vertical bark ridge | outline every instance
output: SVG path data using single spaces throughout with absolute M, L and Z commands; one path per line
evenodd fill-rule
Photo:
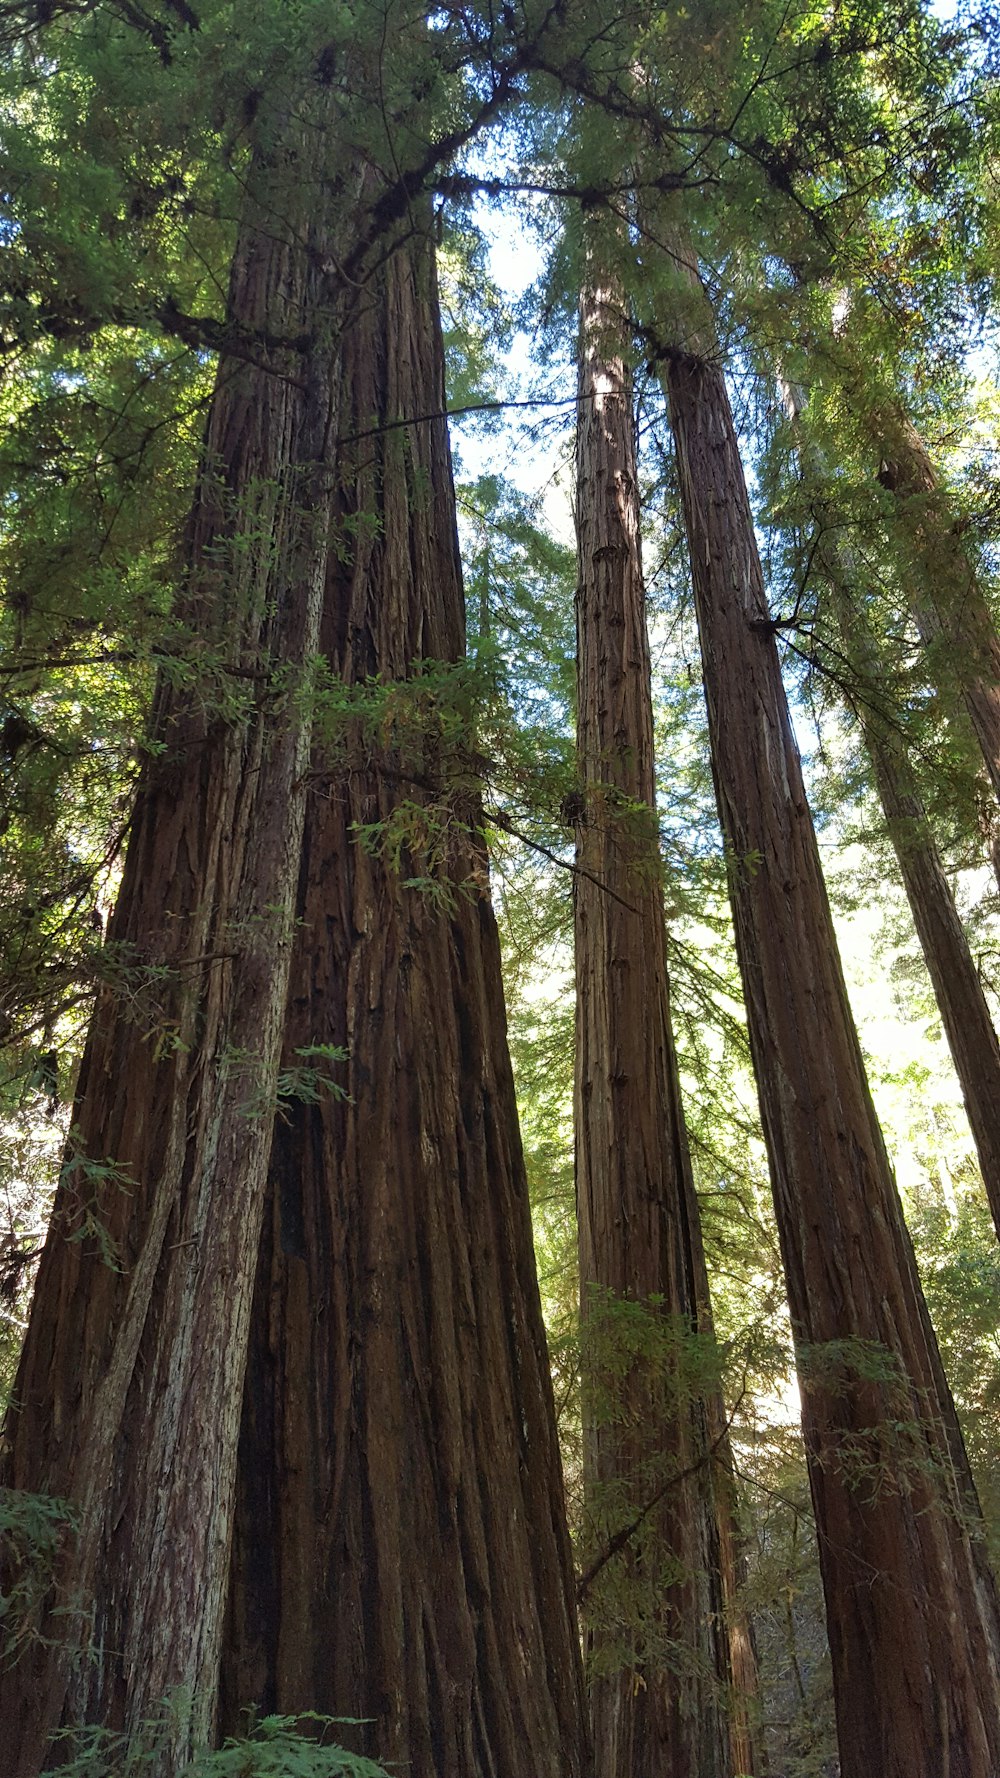
M 324 238 L 324 204 L 304 184 L 299 132 L 309 120 L 292 117 L 277 125 L 278 146 L 254 164 L 230 279 L 229 322 L 243 336 L 313 333 L 308 353 L 262 352 L 259 362 L 222 357 L 208 424 L 203 467 L 188 532 L 186 583 L 177 614 L 206 659 L 221 663 L 194 691 L 162 679 L 108 952 L 124 979 L 102 991 L 88 1039 L 67 1152 L 6 1429 L 5 1484 L 68 1500 L 77 1521 L 40 1634 L 17 1666 L 0 1674 L 8 1773 L 35 1778 L 54 1727 L 92 1721 L 134 1732 L 172 1691 L 189 1699 L 162 1752 L 170 1771 L 213 1726 L 242 1383 L 270 1134 L 269 1115 L 279 1061 L 304 806 L 310 723 L 301 681 L 318 642 L 333 483 L 326 455 L 337 404 L 335 304 L 317 267 Z M 290 173 L 313 211 L 288 212 Z
M 699 1218 L 684 1123 L 671 1019 L 654 774 L 652 700 L 639 527 L 639 495 L 631 380 L 626 364 L 621 292 L 611 285 L 587 289 L 582 300 L 577 442 L 578 638 L 578 755 L 584 790 L 574 899 L 577 991 L 576 1171 L 585 1362 L 585 1487 L 589 1508 L 606 1542 L 650 1505 L 642 1524 L 596 1583 L 588 1612 L 597 1770 L 603 1778 L 720 1778 L 734 1770 L 725 1721 L 731 1682 L 722 1561 L 731 1550 L 728 1491 L 722 1484 L 724 1410 L 715 1385 L 685 1377 L 684 1341 L 694 1334 L 710 1342 L 712 1328 Z M 646 1306 L 648 1346 L 660 1317 L 680 1339 L 680 1360 L 642 1352 L 622 1358 L 625 1302 Z M 614 1381 L 611 1413 L 600 1407 L 602 1365 Z M 737 1745 L 738 1771 L 750 1771 L 745 1748 Z M 617 1597 L 623 1586 L 633 1595 L 623 1608 Z
M 310 1709 L 370 1720 L 338 1737 L 421 1778 L 576 1778 L 590 1770 L 560 1468 L 505 1025 L 498 950 L 475 798 L 436 784 L 432 745 L 415 768 L 388 745 L 367 743 L 337 767 L 316 756 L 299 891 L 300 930 L 289 1001 L 286 1054 L 322 1042 L 349 1052 L 337 1075 L 347 1097 L 288 1105 L 275 1130 L 241 1437 L 240 1480 L 223 1685 L 223 1718 L 232 1725 L 246 1703 L 297 1713 Z M 410 678 L 417 660 L 458 661 L 464 649 L 464 610 L 445 419 L 398 425 L 406 416 L 444 413 L 443 351 L 430 244 L 421 226 L 372 286 L 372 301 L 344 345 L 344 403 L 359 441 L 341 454 L 337 545 L 331 556 L 322 642 L 333 674 L 347 685 Z M 416 858 L 397 870 L 356 842 L 355 825 L 391 819 L 403 798 L 449 805 L 444 907 L 404 880 L 423 869 Z
M 662 313 L 663 373 L 675 442 L 702 646 L 716 792 L 729 861 L 735 929 L 800 1373 L 803 1423 L 827 1608 L 843 1778 L 988 1778 L 1000 1768 L 1000 1609 L 984 1550 L 979 1509 L 867 1083 L 844 983 L 780 671 L 725 379 L 704 324 L 688 333 Z

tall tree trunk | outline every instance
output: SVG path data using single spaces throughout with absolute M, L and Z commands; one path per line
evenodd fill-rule
M 856 574 L 851 554 L 829 528 L 820 537 L 819 563 L 830 590 L 833 613 L 843 652 L 855 669 L 860 689 L 851 704 L 862 730 L 878 794 L 959 1081 L 994 1222 L 1000 1235 L 1000 1048 L 980 978 L 903 742 L 885 714 L 892 704 L 867 619 L 850 589 Z M 801 389 L 783 383 L 785 406 L 796 426 L 805 404 Z
M 205 658 L 222 663 L 206 690 L 162 681 L 107 954 L 116 976 L 101 993 L 85 1052 L 74 1120 L 6 1429 L 3 1480 L 11 1487 L 65 1499 L 77 1518 L 45 1616 L 22 1662 L 0 1673 L 6 1773 L 35 1778 L 51 1731 L 61 1723 L 97 1722 L 134 1731 L 178 1687 L 188 1700 L 164 1744 L 163 1769 L 173 1771 L 213 1726 L 242 1386 L 292 939 L 310 728 L 302 675 L 317 646 L 329 533 L 331 476 L 325 457 L 336 411 L 335 320 L 321 274 L 324 200 L 305 185 L 298 144 L 305 117 L 282 123 L 283 144 L 257 161 L 232 269 L 228 321 L 258 363 L 223 356 L 211 408 L 202 473 L 188 533 L 186 587 L 178 612 Z M 260 338 L 310 331 L 306 353 L 266 350 Z
M 935 661 L 940 679 L 955 684 L 965 705 L 996 798 L 1000 803 L 1000 635 L 963 541 L 957 518 L 919 433 L 901 409 L 883 409 L 874 418 L 882 459 L 878 478 L 896 499 L 914 553 L 913 612 L 923 640 Z
M 1000 1768 L 1000 1606 L 985 1555 L 979 1509 L 867 1082 L 847 998 L 782 680 L 724 375 L 709 328 L 660 315 L 664 377 L 674 434 L 702 644 L 715 784 L 728 856 L 736 936 L 800 1375 L 803 1423 L 828 1616 L 843 1778 L 988 1778 Z M 679 256 L 697 280 L 691 256 L 682 246 Z
M 576 1172 L 585 1364 L 585 1491 L 597 1548 L 621 1546 L 596 1577 L 585 1609 L 593 1670 L 590 1689 L 599 1778 L 712 1778 L 752 1770 L 744 1698 L 733 1699 L 725 1617 L 734 1592 L 736 1564 L 722 1402 L 710 1373 L 712 1328 L 699 1216 L 685 1131 L 671 1021 L 654 775 L 652 698 L 639 529 L 639 500 L 631 378 L 625 362 L 622 295 L 612 284 L 587 290 L 582 300 L 577 438 L 578 641 L 578 753 L 584 793 L 579 821 L 574 905 L 577 985 Z M 735 1744 L 730 1748 L 726 1717 L 732 1701 Z
M 978 750 L 991 791 L 983 834 L 995 876 L 1000 887 L 1000 779 L 1000 635 L 963 536 L 963 525 L 947 488 L 942 486 L 924 441 L 910 419 L 896 388 L 883 384 L 881 391 L 860 402 L 857 393 L 870 382 L 871 366 L 848 333 L 833 351 L 844 409 L 852 417 L 863 454 L 878 453 L 878 481 L 892 495 L 898 521 L 897 548 L 904 594 L 926 654 L 930 678 L 955 714 L 965 711 L 971 731 L 967 738 L 973 758 Z M 814 342 L 820 358 L 830 355 L 831 340 Z
M 391 715 L 340 764 L 318 752 L 307 820 L 285 1055 L 331 1044 L 348 1052 L 337 1076 L 346 1096 L 289 1103 L 276 1124 L 241 1435 L 239 1493 L 223 1683 L 223 1720 L 234 1726 L 247 1703 L 296 1714 L 311 1709 L 369 1720 L 339 1736 L 420 1778 L 577 1778 L 590 1770 L 559 1457 L 506 1032 L 499 959 L 475 790 L 449 781 L 446 731 L 436 728 L 435 698 L 411 684 L 416 662 L 461 660 L 464 611 L 444 402 L 443 350 L 430 243 L 421 231 L 385 268 L 344 348 L 344 430 L 357 438 L 340 456 L 338 521 L 328 580 L 322 644 L 334 678 L 349 687 L 411 680 L 410 692 L 394 694 L 398 744 L 386 741 Z M 358 842 L 356 827 L 398 821 L 406 804 L 445 841 L 437 866 L 408 846 L 399 869 Z M 406 739 L 408 707 L 427 729 Z

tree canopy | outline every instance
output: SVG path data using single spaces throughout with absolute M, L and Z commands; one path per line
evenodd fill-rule
M 593 1493 L 587 1439 L 633 1419 L 636 1354 L 655 1371 L 666 1420 L 718 1396 L 744 1556 L 732 1611 L 753 1627 L 759 1673 L 753 1733 L 773 1775 L 825 1778 L 839 1770 L 825 1604 L 800 1416 L 809 1363 L 786 1232 L 774 1219 L 775 1120 L 787 1075 L 763 1060 L 739 903 L 781 878 L 724 771 L 710 656 L 702 569 L 718 546 L 701 530 L 683 402 L 696 375 L 728 400 L 763 599 L 735 661 L 747 684 L 754 645 L 774 645 L 818 838 L 817 897 L 832 904 L 853 1016 L 926 1301 L 978 1497 L 990 1561 L 998 1549 L 1000 1145 L 989 1124 L 1000 987 L 1000 641 L 997 634 L 998 53 L 997 21 L 975 3 L 943 17 L 919 0 L 772 0 L 598 9 L 586 0 L 411 7 L 403 1 L 11 0 L 0 23 L 0 1208 L 0 1369 L 11 1396 L 57 1180 L 79 1200 L 73 1241 L 124 1282 L 135 1264 L 114 1149 L 78 1146 L 94 1005 L 144 1045 L 148 1069 L 188 1066 L 216 1014 L 210 988 L 188 1020 L 180 908 L 158 909 L 175 947 L 149 951 L 124 902 L 158 894 L 134 859 L 180 729 L 231 760 L 231 800 L 219 793 L 222 872 L 193 957 L 285 958 L 292 982 L 350 978 L 347 1006 L 321 1032 L 275 974 L 267 1014 L 224 1029 L 233 1099 L 277 1202 L 274 1300 L 297 1302 L 282 1266 L 281 1184 L 321 1129 L 330 1176 L 350 1149 L 395 1152 L 354 978 L 377 923 L 406 935 L 386 963 L 403 1034 L 421 967 L 440 985 L 437 1033 L 454 1028 L 458 1143 L 489 1155 L 481 1175 L 440 1137 L 439 1169 L 463 1180 L 449 1215 L 519 1196 L 517 1142 L 506 1135 L 503 1012 L 478 953 L 491 877 L 548 1353 L 545 1381 L 525 1385 L 543 1423 L 551 1374 L 590 1678 L 645 1671 L 640 1644 L 664 1587 L 623 1560 L 664 1481 L 651 1468 L 645 1498 Z M 617 1301 L 581 1321 L 575 1190 L 582 1176 L 579 1078 L 574 1115 L 574 931 L 585 908 L 634 910 L 634 887 L 663 911 L 675 1064 L 712 1303 L 708 1335 Z M 653 693 L 650 798 L 632 782 L 632 739 L 589 742 L 574 669 L 585 604 L 572 492 L 580 302 L 599 272 L 615 313 L 593 350 L 618 362 L 631 425 Z M 12 1655 L 43 1640 L 41 1612 L 79 1509 L 18 1487 L 5 1472 L 3 1617 Z M 254 1744 L 233 1741 L 173 1771 L 367 1772 L 369 1755 L 406 1759 L 406 1741 L 327 1757 L 306 1716 L 331 1700 L 272 1696 Z M 264 896 L 265 818 L 246 815 L 245 895 L 225 876 L 255 760 L 285 745 L 287 790 L 266 805 L 288 848 Z M 841 1394 L 893 1393 L 889 1344 L 813 1336 Z M 66 1745 L 66 1773 L 143 1769 L 135 1727 L 90 1715 L 95 1736 Z M 527 1273 L 497 1227 L 490 1263 L 503 1284 L 504 1354 L 536 1340 Z M 891 1455 L 857 1424 L 852 1489 L 869 1504 L 895 1489 Z M 552 1573 L 564 1573 L 555 1457 L 524 1497 L 552 1521 Z M 250 1354 L 261 1367 L 322 1307 L 306 1295 Z M 913 1457 L 910 1401 L 895 1427 L 914 1498 L 943 1455 Z M 444 1445 L 468 1409 L 459 1385 L 434 1397 Z M 321 905 L 356 935 L 320 967 Z M 538 1722 L 570 1720 L 572 1676 L 538 1704 Z M 313 619 L 284 630 L 292 594 L 313 575 Z M 402 1095 L 421 1072 L 418 1038 L 395 1052 Z M 467 1364 L 457 1256 L 444 1286 Z M 456 523 L 464 587 L 443 616 Z M 430 1105 L 446 1064 L 430 1060 L 412 1103 Z M 272 1030 L 273 1067 L 252 1060 L 255 1022 Z M 467 1068 L 500 1110 L 472 1114 Z M 443 1202 L 417 1182 L 408 1201 L 444 1218 Z M 341 1203 L 348 1231 L 367 1215 L 362 1191 Z M 417 1271 L 447 1251 L 414 1236 Z M 327 847 L 328 874 L 308 889 L 309 859 Z M 718 482 L 700 516 L 735 509 Z M 320 621 L 321 585 L 348 616 Z M 297 798 L 306 845 L 281 824 Z M 446 1368 L 436 1319 L 423 1352 Z

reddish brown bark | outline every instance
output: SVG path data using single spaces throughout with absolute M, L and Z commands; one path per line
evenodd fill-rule
M 734 922 L 800 1373 L 803 1422 L 828 1616 L 843 1778 L 988 1778 L 1000 1767 L 1000 1608 L 984 1551 L 978 1506 L 867 1083 L 844 984 L 766 602 L 751 513 L 721 364 L 692 331 L 664 361 L 701 635 L 716 791 L 729 860 Z
M 117 979 L 101 993 L 83 1061 L 74 1123 L 6 1430 L 3 1479 L 9 1486 L 68 1499 L 79 1518 L 40 1635 L 17 1666 L 0 1674 L 6 1773 L 34 1778 L 53 1727 L 86 1721 L 134 1730 L 174 1687 L 188 1691 L 191 1709 L 164 1743 L 164 1768 L 172 1771 L 211 1728 L 224 1603 L 241 1389 L 270 1134 L 269 1115 L 280 1051 L 308 758 L 308 713 L 294 676 L 316 649 L 324 583 L 331 477 L 323 459 L 336 403 L 334 324 L 318 270 L 323 204 L 283 222 L 298 125 L 285 123 L 285 145 L 255 169 L 230 281 L 230 319 L 245 335 L 314 332 L 317 343 L 304 356 L 277 353 L 260 365 L 222 359 L 188 539 L 186 588 L 178 611 L 206 656 L 221 659 L 218 677 L 190 692 L 163 681 L 110 938 Z
M 350 1052 L 337 1075 L 348 1097 L 288 1105 L 276 1128 L 241 1436 L 240 1480 L 223 1690 L 223 1718 L 233 1726 L 246 1703 L 293 1713 L 313 1709 L 370 1720 L 340 1737 L 420 1778 L 578 1778 L 589 1762 L 557 1443 L 506 1034 L 498 949 L 474 793 L 454 794 L 435 761 L 432 736 L 408 760 L 372 738 L 341 765 L 316 757 L 299 894 L 301 926 L 289 1003 L 287 1054 L 323 1042 Z M 386 267 L 345 347 L 345 431 L 364 435 L 340 457 L 339 525 L 328 578 L 323 643 L 333 674 L 346 685 L 408 679 L 419 659 L 458 660 L 464 650 L 464 611 L 445 421 L 397 422 L 444 410 L 443 353 L 429 242 L 419 236 Z M 445 906 L 404 880 L 429 868 L 413 856 L 398 871 L 360 847 L 352 827 L 391 819 L 404 796 L 448 810 Z
M 695 1336 L 710 1347 L 712 1327 L 699 1218 L 683 1116 L 671 1019 L 654 776 L 652 700 L 639 527 L 639 501 L 631 379 L 624 359 L 621 297 L 595 288 L 583 298 L 577 434 L 578 644 L 578 749 L 585 804 L 578 829 L 575 917 L 577 1006 L 576 1171 L 585 1362 L 585 1490 L 599 1548 L 636 1526 L 596 1580 L 585 1609 L 593 1671 L 590 1688 L 598 1772 L 605 1778 L 710 1778 L 752 1770 L 744 1697 L 733 1708 L 734 1746 L 727 1731 L 727 1705 L 733 1702 L 725 1617 L 736 1577 L 722 1402 L 716 1385 L 685 1375 L 685 1343 Z M 644 1344 L 627 1356 L 636 1317 L 616 1315 L 616 1303 L 645 1304 L 649 1320 Z M 673 1329 L 674 1359 L 654 1351 L 657 1321 Z
M 821 536 L 818 561 L 830 588 L 832 611 L 844 657 L 855 669 L 860 692 L 852 701 L 864 737 L 875 783 L 963 1097 L 994 1222 L 1000 1234 L 1000 1046 L 968 940 L 902 738 L 885 713 L 891 709 L 891 688 L 885 684 L 875 639 L 851 589 L 856 570 L 850 553 L 830 529 Z M 785 385 L 785 404 L 796 423 L 804 405 L 801 390 Z

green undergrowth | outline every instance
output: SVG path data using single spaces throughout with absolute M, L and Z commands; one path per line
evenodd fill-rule
M 297 1717 L 274 1715 L 261 1719 L 247 1737 L 228 1738 L 220 1749 L 202 1751 L 183 1767 L 179 1778 L 389 1778 L 382 1765 L 337 1745 L 322 1744 L 322 1737 L 354 1721 L 306 1713 Z M 173 1712 L 169 1708 L 165 1716 L 134 1736 L 96 1727 L 71 1733 L 76 1748 L 71 1758 L 53 1770 L 52 1778 L 148 1778 L 162 1770 L 163 1744 Z M 302 1724 L 309 1724 L 309 1732 L 302 1732 Z

